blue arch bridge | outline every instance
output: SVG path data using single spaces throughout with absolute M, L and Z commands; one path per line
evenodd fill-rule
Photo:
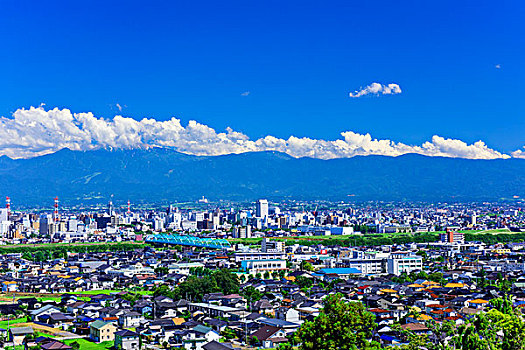
M 146 237 L 145 242 L 150 244 L 169 245 L 177 245 L 193 247 L 212 248 L 218 249 L 229 248 L 231 247 L 230 243 L 225 239 L 203 238 L 192 236 L 187 235 L 165 234 L 152 234 L 147 236 Z

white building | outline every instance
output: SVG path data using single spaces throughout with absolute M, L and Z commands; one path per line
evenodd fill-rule
M 264 219 L 268 217 L 269 211 L 268 201 L 265 199 L 260 199 L 257 201 L 256 208 L 256 217 Z
M 8 219 L 8 209 L 6 208 L 0 208 L 0 222 L 5 221 L 9 220 Z
M 272 271 L 285 270 L 286 268 L 286 260 L 276 259 L 272 259 L 270 260 L 246 260 L 241 262 L 241 268 L 245 271 L 251 274 L 255 273 L 274 272 Z
M 387 273 L 396 275 L 400 275 L 404 272 L 409 273 L 415 271 L 422 270 L 422 257 L 415 255 L 392 255 L 392 257 L 387 260 Z
M 381 274 L 386 272 L 386 263 L 385 259 L 379 258 L 373 258 L 365 259 L 360 258 L 356 259 L 344 259 L 345 266 L 349 268 L 354 268 L 361 271 L 364 274 Z

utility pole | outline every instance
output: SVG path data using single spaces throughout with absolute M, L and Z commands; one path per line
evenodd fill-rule
M 247 338 L 247 334 L 248 336 L 247 331 L 247 323 L 246 316 L 244 322 L 245 320 L 245 345 L 248 345 Z

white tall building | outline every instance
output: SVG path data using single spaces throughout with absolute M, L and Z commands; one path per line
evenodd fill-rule
M 256 208 L 256 217 L 265 219 L 266 218 L 268 217 L 269 210 L 268 201 L 265 199 L 260 199 L 257 201 Z
M 5 221 L 9 220 L 8 219 L 8 209 L 6 208 L 0 208 L 0 222 Z
M 78 223 L 77 218 L 73 216 L 74 217 L 70 217 L 67 223 L 67 228 L 68 232 L 76 232 L 78 228 Z
M 0 234 L 4 234 L 8 232 L 11 223 L 8 219 L 8 209 L 6 208 L 1 208 L 0 211 Z

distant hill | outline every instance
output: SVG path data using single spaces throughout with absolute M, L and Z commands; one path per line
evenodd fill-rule
M 183 200 L 195 200 L 203 195 L 211 199 L 251 200 L 262 197 L 274 199 L 288 198 L 301 199 L 348 199 L 350 195 L 355 200 L 467 201 L 508 199 L 514 196 L 525 197 L 525 160 L 516 159 L 498 160 L 473 160 L 422 156 L 411 154 L 398 157 L 362 156 L 344 159 L 324 160 L 305 158 L 294 158 L 278 152 L 265 152 L 209 157 L 191 156 L 167 149 L 135 150 L 102 150 L 83 152 L 64 149 L 53 154 L 27 159 L 14 160 L 0 156 L 0 195 L 10 195 L 15 203 L 34 204 L 48 204 L 54 196 L 59 195 L 62 202 L 88 202 L 97 197 L 107 199 L 111 193 L 121 200 L 144 200 L 153 202 Z

